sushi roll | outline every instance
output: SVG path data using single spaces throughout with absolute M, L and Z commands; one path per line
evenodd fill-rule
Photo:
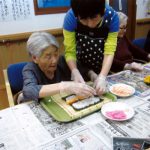
M 82 96 L 70 95 L 66 97 L 61 98 L 63 99 L 67 102 L 66 103 L 70 105 L 78 101 L 83 100 L 86 98 Z
M 91 97 L 86 99 L 85 99 L 81 101 L 78 101 L 72 104 L 72 107 L 77 110 L 80 110 L 88 107 L 92 105 L 96 104 L 101 101 L 103 100 L 98 97 Z

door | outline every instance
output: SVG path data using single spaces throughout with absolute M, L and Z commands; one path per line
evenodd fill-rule
M 135 36 L 135 32 L 136 16 L 136 0 L 109 0 L 109 4 L 117 11 L 120 11 L 124 13 L 128 16 L 128 23 L 127 30 L 127 34 L 126 34 L 129 39 L 132 40 L 133 40 Z

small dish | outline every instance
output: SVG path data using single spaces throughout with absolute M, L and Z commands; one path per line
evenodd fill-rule
M 111 102 L 104 104 L 101 109 L 101 111 L 102 115 L 111 120 L 119 121 L 123 121 L 131 119 L 134 115 L 135 113 L 133 108 L 124 103 L 120 102 Z
M 126 84 L 119 83 L 117 84 L 112 85 L 109 89 L 111 93 L 119 97 L 128 97 L 134 94 L 135 92 L 135 88 L 133 88 L 133 87 Z

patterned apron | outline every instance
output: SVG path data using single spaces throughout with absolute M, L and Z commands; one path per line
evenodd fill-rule
M 98 28 L 90 28 L 86 26 L 82 25 L 78 20 L 76 34 L 77 48 L 76 46 L 77 55 L 77 59 L 81 64 L 89 69 L 91 69 L 95 71 L 97 73 L 99 73 L 101 68 L 103 59 L 104 45 L 106 38 L 107 38 L 109 29 L 108 28 L 105 24 L 102 24 L 102 26 Z

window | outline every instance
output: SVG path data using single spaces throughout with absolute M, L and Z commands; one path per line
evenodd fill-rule
M 35 15 L 48 14 L 59 13 L 66 12 L 70 7 L 70 0 L 34 0 L 34 3 Z

